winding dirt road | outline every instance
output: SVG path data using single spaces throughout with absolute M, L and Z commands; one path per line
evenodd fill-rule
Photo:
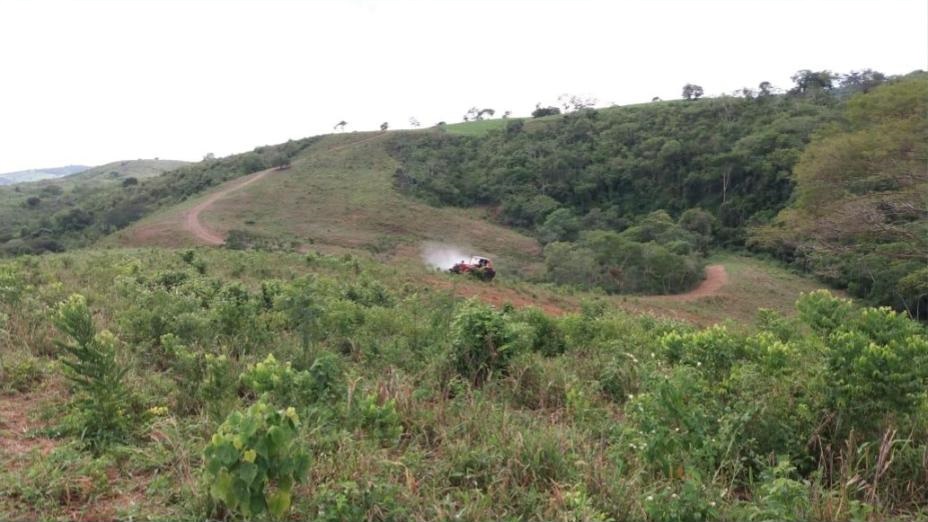
M 239 178 L 222 189 L 210 195 L 205 199 L 185 212 L 181 224 L 182 228 L 191 234 L 200 241 L 208 245 L 217 246 L 224 244 L 225 239 L 220 232 L 209 229 L 200 219 L 200 214 L 211 207 L 214 203 L 228 195 L 262 179 L 277 170 L 275 167 Z M 325 152 L 333 152 L 374 140 L 385 134 L 381 133 L 352 142 L 328 148 Z
M 728 281 L 728 274 L 723 265 L 708 265 L 705 270 L 706 277 L 696 288 L 686 293 L 660 296 L 655 296 L 652 298 L 667 301 L 674 301 L 681 302 L 690 301 L 718 294 L 720 289 L 726 285 Z
M 200 214 L 214 204 L 218 200 L 255 182 L 261 180 L 276 169 L 272 168 L 240 178 L 221 190 L 214 193 L 184 213 L 182 224 L 183 228 L 204 243 L 215 246 L 222 245 L 226 239 L 218 232 L 207 228 L 200 220 Z

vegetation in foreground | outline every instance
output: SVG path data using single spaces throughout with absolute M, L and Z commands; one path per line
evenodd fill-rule
M 861 308 L 821 291 L 800 298 L 795 318 L 761 310 L 750 332 L 717 326 L 699 330 L 683 324 L 615 312 L 593 299 L 579 313 L 553 318 L 532 309 L 495 308 L 403 281 L 392 268 L 355 257 L 252 252 L 147 250 L 143 251 L 90 251 L 6 261 L 0 265 L 0 335 L 3 339 L 0 423 L 25 425 L 18 406 L 41 403 L 26 434 L 5 432 L 0 507 L 4 518 L 102 518 L 384 520 L 654 520 L 919 520 L 928 504 L 928 333 L 922 325 L 887 309 Z

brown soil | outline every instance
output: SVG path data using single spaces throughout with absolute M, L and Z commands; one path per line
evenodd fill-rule
M 238 179 L 228 184 L 221 190 L 214 193 L 184 213 L 182 227 L 200 241 L 206 244 L 215 246 L 222 245 L 225 240 L 221 233 L 207 228 L 200 220 L 200 214 L 211 206 L 218 200 L 228 195 L 262 179 L 276 169 L 268 169 Z
M 685 302 L 716 295 L 728 283 L 728 275 L 723 265 L 708 265 L 705 270 L 706 277 L 696 288 L 686 293 L 680 294 L 658 296 L 654 296 L 653 299 L 669 301 Z
M 44 427 L 32 420 L 31 416 L 38 410 L 40 404 L 46 400 L 47 392 L 31 392 L 12 395 L 0 395 L 0 457 L 0 461 L 4 461 L 8 469 L 21 466 L 24 457 L 36 450 L 43 456 L 47 455 L 57 444 L 54 440 L 39 436 L 35 436 L 31 432 Z

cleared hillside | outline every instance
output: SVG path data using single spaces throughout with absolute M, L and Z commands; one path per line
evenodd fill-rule
M 234 229 L 270 238 L 282 243 L 294 244 L 296 248 L 329 251 L 355 249 L 420 263 L 419 247 L 426 241 L 445 243 L 494 257 L 503 268 L 529 269 L 540 252 L 537 242 L 510 229 L 488 222 L 485 210 L 434 207 L 401 194 L 394 189 L 392 177 L 397 165 L 384 148 L 385 134 L 348 134 L 327 136 L 293 159 L 289 169 L 271 172 L 259 182 L 226 194 L 198 214 L 204 225 L 224 236 Z M 117 234 L 116 240 L 123 245 L 149 245 L 178 246 L 202 243 L 185 225 L 189 211 L 208 198 L 208 194 L 161 212 Z M 222 192 L 239 182 L 233 181 L 209 193 Z

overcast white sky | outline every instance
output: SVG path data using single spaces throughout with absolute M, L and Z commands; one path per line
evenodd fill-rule
M 115 160 L 158 157 L 196 161 L 209 151 L 219 156 L 329 131 L 338 120 L 349 121 L 349 130 L 372 130 L 385 120 L 394 128 L 407 127 L 410 116 L 427 125 L 456 121 L 473 105 L 527 115 L 536 102 L 553 103 L 562 92 L 591 95 L 605 105 L 677 98 L 684 83 L 699 83 L 710 96 L 766 81 L 787 88 L 796 69 L 828 69 L 839 72 L 870 67 L 892 75 L 928 68 L 928 4 L 925 0 L 829 1 L 460 1 L 56 1 L 0 0 L 0 172 L 68 164 L 100 164 Z

